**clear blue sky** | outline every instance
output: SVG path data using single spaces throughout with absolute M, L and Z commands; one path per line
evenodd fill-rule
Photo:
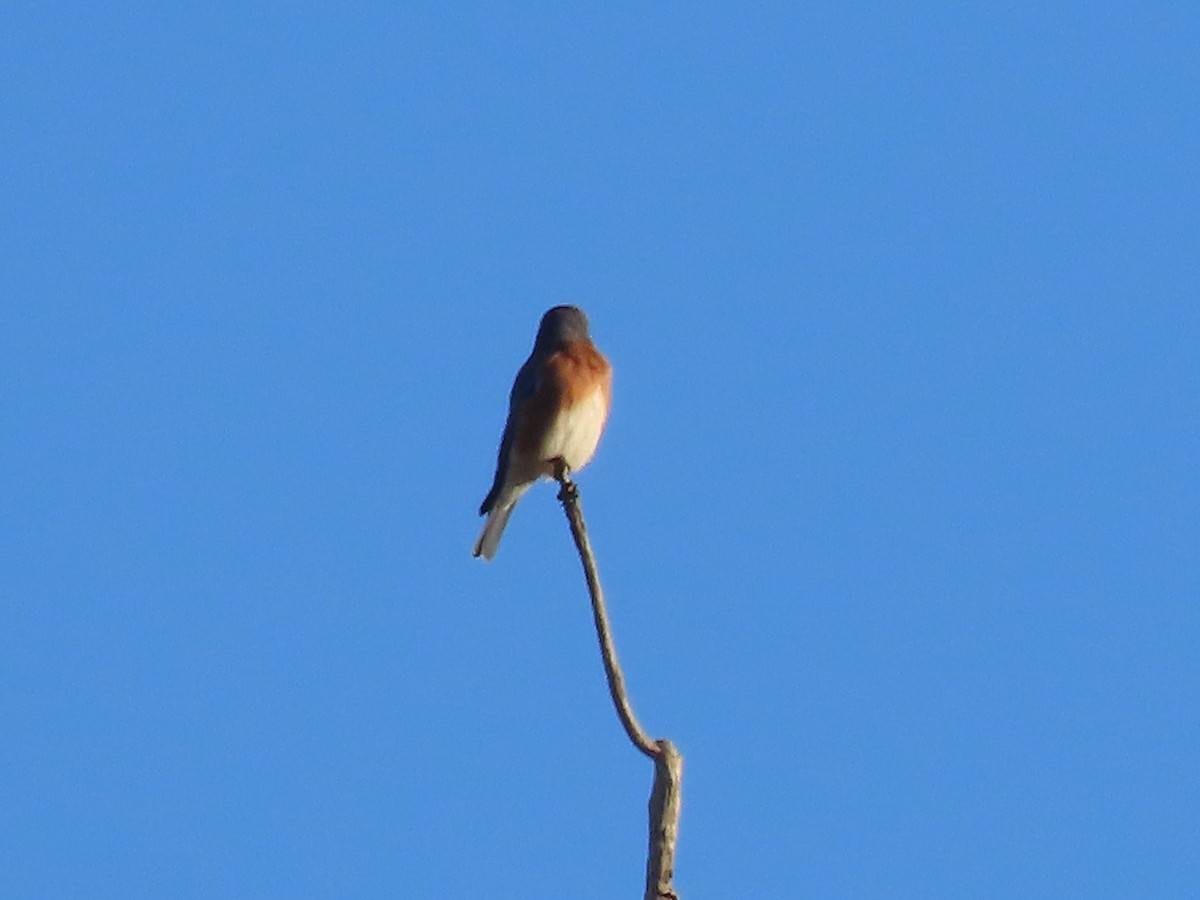
M 1024 9 L 954 4 L 203 4 L 19 3 L 0 9 L 0 195 L 6 229 L 0 249 L 0 896 L 19 898 L 640 897 L 650 765 L 626 743 L 606 696 L 578 564 L 551 486 L 527 494 L 492 565 L 470 558 L 511 383 L 545 307 L 581 304 L 616 371 L 610 428 L 580 484 L 633 700 L 649 731 L 675 740 L 687 759 L 677 885 L 686 897 L 1181 897 L 1200 885 L 1200 292 L 1200 13 L 1194 3 L 1083 3 Z

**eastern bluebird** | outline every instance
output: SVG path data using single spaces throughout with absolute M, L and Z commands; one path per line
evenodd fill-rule
M 472 553 L 492 560 L 508 519 L 520 498 L 540 477 L 554 477 L 558 460 L 570 471 L 579 471 L 593 456 L 608 416 L 611 396 L 611 366 L 590 340 L 586 315 L 575 306 L 556 306 L 543 315 L 531 354 L 518 372 L 510 394 L 508 418 L 501 439 L 493 485 L 480 507 L 480 515 L 489 515 Z

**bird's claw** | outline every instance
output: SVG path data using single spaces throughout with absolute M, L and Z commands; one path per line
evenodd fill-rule
M 555 481 L 560 483 L 559 501 L 564 500 L 577 494 L 577 488 L 570 476 L 570 468 L 560 456 L 552 462 Z

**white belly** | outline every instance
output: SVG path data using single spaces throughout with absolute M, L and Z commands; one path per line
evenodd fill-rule
M 603 391 L 598 388 L 587 398 L 562 411 L 551 425 L 542 446 L 541 459 L 550 460 L 561 457 L 572 472 L 580 469 L 593 457 L 600 438 L 608 412 Z

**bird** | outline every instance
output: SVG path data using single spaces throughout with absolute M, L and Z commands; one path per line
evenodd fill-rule
M 474 547 L 473 556 L 491 560 L 508 521 L 519 499 L 538 479 L 581 470 L 593 457 L 608 417 L 611 401 L 612 367 L 590 338 L 588 318 L 579 307 L 565 305 L 552 307 L 542 316 L 531 354 L 517 373 L 510 394 L 508 415 L 501 438 L 493 483 L 478 512 L 488 517 Z

